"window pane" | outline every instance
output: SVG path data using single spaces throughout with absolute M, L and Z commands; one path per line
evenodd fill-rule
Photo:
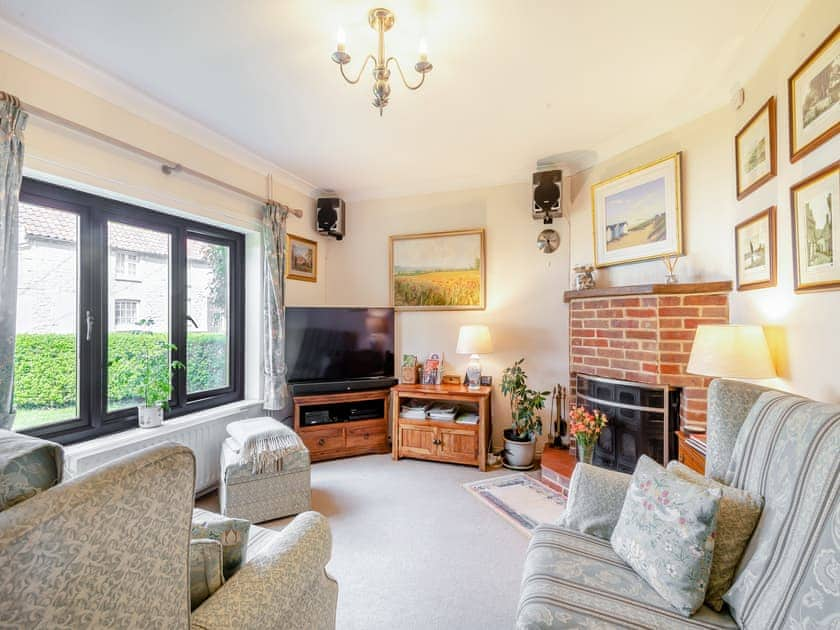
M 187 390 L 189 394 L 229 387 L 229 338 L 228 334 L 230 281 L 229 269 L 230 247 L 191 239 L 187 240 L 188 273 L 187 370 Z
M 115 222 L 108 222 L 108 412 L 133 407 L 149 398 L 149 402 L 156 402 L 166 395 L 166 386 L 170 381 L 170 281 L 171 238 L 169 233 L 146 229 Z
M 15 386 L 14 399 L 17 410 L 13 429 L 23 430 L 67 420 L 78 417 L 78 268 L 79 252 L 78 247 L 79 219 L 76 214 L 21 202 L 19 206 L 19 226 L 18 281 L 14 378 Z

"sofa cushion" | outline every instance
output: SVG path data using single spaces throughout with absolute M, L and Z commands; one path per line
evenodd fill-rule
M 246 557 L 251 524 L 248 520 L 227 517 L 210 512 L 194 510 L 192 524 L 191 535 L 192 539 L 210 539 L 220 541 L 223 557 L 223 572 L 225 579 L 229 579 L 242 565 Z
M 569 493 L 566 509 L 556 524 L 572 530 L 597 536 L 606 540 L 610 538 L 621 512 L 631 477 L 627 474 L 579 462 L 573 472 L 569 485 Z
M 195 539 L 190 542 L 189 556 L 190 566 L 190 591 L 191 609 L 193 610 L 220 588 L 224 582 L 224 578 L 222 570 L 222 549 L 220 541 L 209 539 Z
M 6 430 L 0 430 L 0 512 L 57 484 L 61 481 L 63 469 L 63 451 L 60 445 L 40 439 Z
M 643 455 L 637 463 L 619 520 L 611 537 L 612 547 L 626 562 L 681 614 L 689 617 L 703 604 L 711 567 L 721 492 L 720 488 L 707 488 L 684 480 L 669 472 L 649 457 Z
M 840 405 L 830 405 L 776 392 L 767 392 L 760 397 L 751 411 L 738 436 L 727 477 L 731 485 L 763 496 L 765 503 L 757 528 L 745 552 L 732 587 L 724 597 L 737 621 L 746 628 L 796 628 L 829 627 L 837 623 L 840 593 L 840 456 Z
M 541 630 L 565 628 L 611 628 L 622 627 L 662 629 L 703 628 L 736 628 L 729 615 L 716 612 L 704 606 L 690 619 L 680 615 L 615 553 L 608 542 L 596 537 L 576 532 L 554 525 L 542 525 L 535 529 L 526 557 L 521 595 L 517 615 L 517 629 L 522 630 Z
M 735 571 L 758 521 L 763 505 L 762 497 L 739 489 L 726 486 L 703 476 L 679 462 L 671 461 L 666 469 L 683 479 L 702 486 L 720 488 L 722 494 L 718 516 L 715 544 L 705 601 L 714 609 L 720 611 L 724 605 L 723 596 L 732 584 Z

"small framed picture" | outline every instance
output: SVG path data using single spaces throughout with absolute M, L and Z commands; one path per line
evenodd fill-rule
M 735 142 L 737 199 L 741 200 L 776 175 L 776 104 L 775 97 L 771 97 L 736 135 Z
M 840 91 L 837 78 L 840 71 L 840 26 L 838 26 L 802 64 L 788 80 L 790 145 L 790 162 L 795 162 L 840 132 Z
M 735 229 L 736 261 L 736 271 L 737 287 L 739 291 L 758 289 L 776 286 L 777 282 L 776 216 L 776 207 L 772 206 L 737 225 Z
M 317 242 L 294 235 L 288 233 L 287 238 L 286 261 L 286 279 L 300 280 L 310 282 L 317 282 Z
M 797 292 L 840 288 L 840 211 L 840 161 L 838 161 L 794 185 L 791 189 L 791 206 L 793 227 L 794 287 Z

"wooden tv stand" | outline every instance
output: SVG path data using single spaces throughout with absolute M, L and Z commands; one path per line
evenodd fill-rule
M 391 412 L 393 420 L 392 455 L 394 461 L 404 457 L 478 466 L 482 471 L 486 470 L 488 442 L 491 432 L 491 397 L 492 387 L 483 386 L 477 391 L 469 391 L 465 385 L 417 385 L 401 384 L 391 388 Z M 470 403 L 478 406 L 479 424 L 472 425 L 443 421 L 404 418 L 400 414 L 402 400 L 421 399 L 443 402 Z
M 365 454 L 380 454 L 389 452 L 388 435 L 389 389 L 328 394 L 295 396 L 293 400 L 294 406 L 294 429 L 300 436 L 310 452 L 310 457 L 313 462 Z M 309 426 L 303 425 L 303 417 L 307 407 L 315 407 L 332 412 L 350 403 L 382 400 L 384 407 L 384 413 L 374 418 L 355 420 L 346 418 L 341 421 Z

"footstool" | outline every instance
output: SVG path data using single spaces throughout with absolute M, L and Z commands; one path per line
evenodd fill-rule
M 302 443 L 298 449 L 284 453 L 278 470 L 254 474 L 252 465 L 240 458 L 240 444 L 230 436 L 223 444 L 221 455 L 221 479 L 219 491 L 220 511 L 226 516 L 245 519 L 257 523 L 297 514 L 309 510 L 311 502 L 310 477 L 310 453 Z M 293 431 L 279 423 L 284 431 Z

